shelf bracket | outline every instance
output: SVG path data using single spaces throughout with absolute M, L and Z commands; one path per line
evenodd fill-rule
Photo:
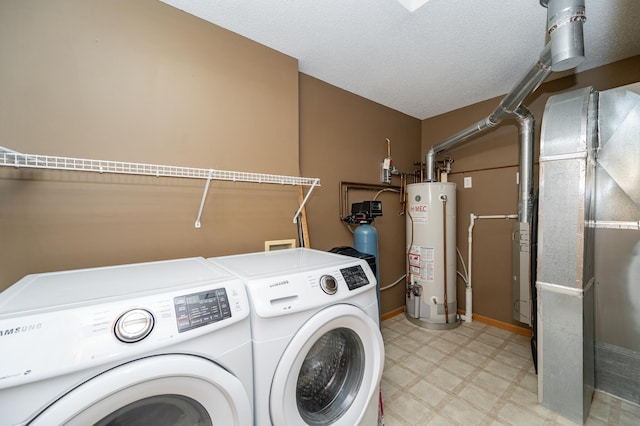
M 18 168 L 30 168 L 58 170 L 120 174 L 197 179 L 207 179 L 195 223 L 195 228 L 201 228 L 201 218 L 211 180 L 220 180 L 224 181 L 297 185 L 310 187 L 293 219 L 293 223 L 297 223 L 298 218 L 311 193 L 316 186 L 320 186 L 320 179 L 278 175 L 186 167 L 115 161 L 28 154 L 19 153 L 0 145 L 0 166 L 8 166 Z
M 296 224 L 299 216 L 314 188 L 319 184 L 320 180 L 319 178 L 316 178 L 311 185 L 299 208 L 295 214 L 293 218 L 293 223 Z
M 209 170 L 209 173 L 206 182 L 198 212 L 197 217 L 195 223 L 195 228 L 199 229 L 200 227 L 201 229 L 201 217 L 210 184 L 213 174 L 213 170 Z

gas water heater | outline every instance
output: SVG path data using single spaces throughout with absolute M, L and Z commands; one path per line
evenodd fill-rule
M 407 268 L 406 315 L 409 320 L 423 327 L 435 329 L 452 329 L 461 324 L 457 313 L 456 290 L 456 212 L 455 183 L 445 182 L 424 182 L 407 185 L 406 237 L 407 247 Z

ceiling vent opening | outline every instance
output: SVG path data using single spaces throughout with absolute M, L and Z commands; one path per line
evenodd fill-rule
M 414 12 L 419 8 L 429 1 L 430 0 L 397 0 L 398 2 L 410 12 Z

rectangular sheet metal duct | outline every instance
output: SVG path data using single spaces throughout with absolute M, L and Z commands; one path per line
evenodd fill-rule
M 580 424 L 584 423 L 588 415 L 595 385 L 594 360 L 594 252 L 593 229 L 586 224 L 594 218 L 593 203 L 595 164 L 595 151 L 597 143 L 597 93 L 588 88 L 551 97 L 546 104 L 543 118 L 540 148 L 540 178 L 537 286 L 538 301 L 537 314 L 538 346 L 538 399 L 541 404 Z
M 640 169 L 637 164 L 640 157 L 640 82 L 632 85 L 600 92 L 599 99 L 599 147 L 596 170 L 595 251 L 595 350 L 596 387 L 640 405 Z

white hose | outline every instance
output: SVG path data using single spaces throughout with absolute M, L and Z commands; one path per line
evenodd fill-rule
M 405 274 L 391 284 L 384 287 L 380 288 L 380 291 L 383 291 L 393 287 L 406 278 L 407 275 Z

